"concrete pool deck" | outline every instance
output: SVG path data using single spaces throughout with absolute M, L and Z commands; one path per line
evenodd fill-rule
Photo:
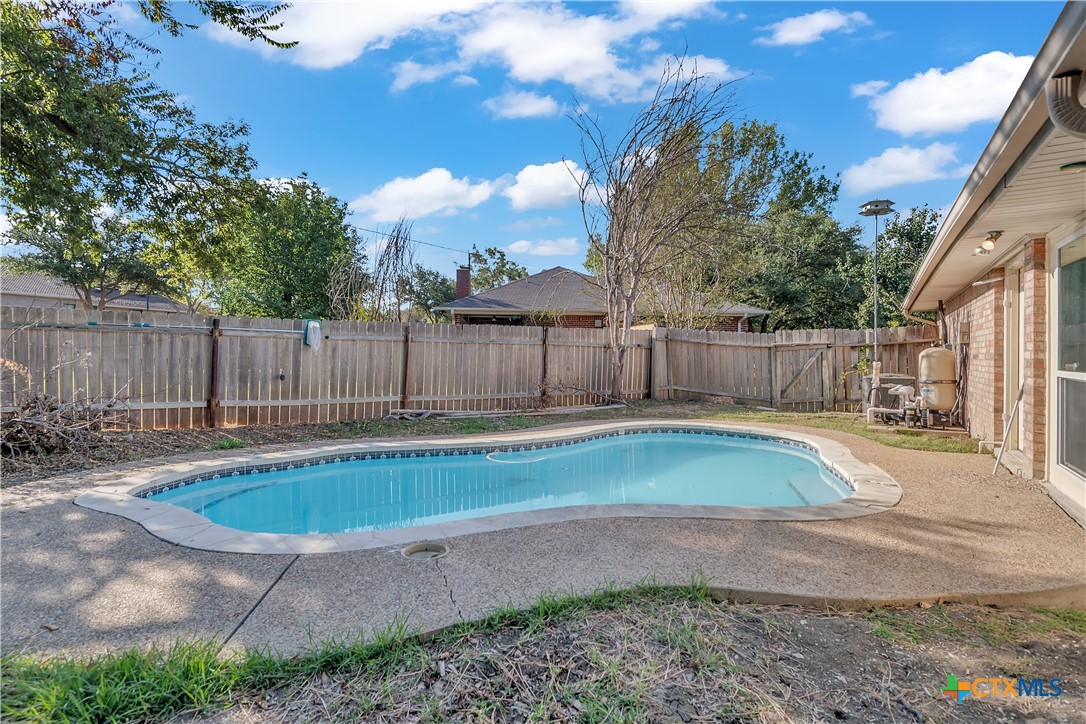
M 903 494 L 897 483 L 881 469 L 858 461 L 844 444 L 812 434 L 774 431 L 716 421 L 623 420 L 591 423 L 570 423 L 499 434 L 447 437 L 427 442 L 374 440 L 363 442 L 338 442 L 274 452 L 247 451 L 205 460 L 174 463 L 96 488 L 75 498 L 76 505 L 128 518 L 165 541 L 203 550 L 264 555 L 330 553 L 381 548 L 539 524 L 612 517 L 672 517 L 738 520 L 806 521 L 851 518 L 881 512 L 897 504 Z M 679 504 L 646 504 L 566 505 L 374 531 L 281 534 L 245 531 L 218 524 L 194 511 L 147 497 L 161 491 L 178 490 L 203 482 L 218 485 L 226 496 L 252 485 L 246 473 L 310 474 L 327 464 L 358 463 L 371 467 L 389 459 L 424 458 L 426 467 L 455 464 L 460 455 L 572 449 L 582 442 L 605 439 L 619 446 L 639 433 L 674 432 L 712 436 L 723 444 L 774 442 L 779 450 L 800 449 L 816 457 L 851 494 L 843 499 L 819 504 L 768 507 Z
M 1086 533 L 1045 494 L 1042 484 L 1001 472 L 993 478 L 989 456 L 903 450 L 847 434 L 801 427 L 758 425 L 761 429 L 812 433 L 845 444 L 857 459 L 886 470 L 905 490 L 901 503 L 886 512 L 844 520 L 790 522 L 680 518 L 618 518 L 577 520 L 444 538 L 449 555 L 429 561 L 404 559 L 399 546 L 337 553 L 257 555 L 196 550 L 161 541 L 131 520 L 75 506 L 74 497 L 150 469 L 152 461 L 21 484 L 4 490 L 0 510 L 0 643 L 7 654 L 19 651 L 91 653 L 136 645 L 165 645 L 182 637 L 214 637 L 231 647 L 268 646 L 284 652 L 305 648 L 311 641 L 370 632 L 403 617 L 412 628 L 430 630 L 481 617 L 500 604 L 527 604 L 544 592 L 586 593 L 603 585 L 630 586 L 651 577 L 658 583 L 684 584 L 701 575 L 716 588 L 759 601 L 905 602 L 951 598 L 1024 605 L 1086 606 Z M 216 459 L 222 452 L 171 458 L 171 462 Z M 270 447 L 300 451 L 313 445 Z

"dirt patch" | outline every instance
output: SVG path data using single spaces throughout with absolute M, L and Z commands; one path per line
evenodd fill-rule
M 1086 722 L 1086 618 L 1074 613 L 1008 612 L 965 606 L 841 613 L 807 608 L 740 606 L 706 600 L 671 600 L 650 597 L 611 607 L 599 606 L 566 614 L 549 621 L 534 617 L 518 625 L 441 637 L 429 642 L 406 645 L 396 664 L 326 672 L 238 699 L 234 708 L 202 721 L 227 722 L 363 721 L 384 722 L 432 721 L 735 722 L 840 721 L 871 722 Z M 964 681 L 977 677 L 1062 679 L 1061 697 L 968 697 L 960 704 L 941 694 L 950 674 Z

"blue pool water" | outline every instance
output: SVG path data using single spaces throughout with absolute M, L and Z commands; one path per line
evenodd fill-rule
M 390 529 L 545 508 L 603 504 L 655 504 L 737 506 L 797 506 L 827 503 L 845 498 L 852 490 L 825 468 L 815 453 L 808 449 L 760 439 L 676 432 L 652 432 L 606 437 L 559 446 L 504 452 L 346 461 L 203 480 L 149 495 L 149 499 L 179 506 L 201 514 L 214 523 L 246 531 L 277 533 L 323 533 Z

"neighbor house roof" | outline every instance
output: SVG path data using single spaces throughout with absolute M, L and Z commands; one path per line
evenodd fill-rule
M 940 300 L 948 300 L 1019 251 L 1023 242 L 1046 234 L 1081 217 L 1086 209 L 1086 195 L 1081 174 L 1059 172 L 1062 165 L 1083 161 L 1083 141 L 1057 128 L 1049 117 L 1045 86 L 1050 77 L 1070 71 L 1081 71 L 1086 63 L 1086 2 L 1069 2 L 1064 8 L 954 204 L 947 213 L 902 305 L 908 311 L 933 310 Z M 974 250 L 991 230 L 1003 232 L 992 254 L 974 255 Z
M 605 314 L 606 310 L 603 290 L 592 276 L 562 267 L 556 267 L 498 287 L 453 301 L 435 309 L 464 315 L 479 314 L 493 314 L 510 315 L 547 313 L 578 314 Z M 769 314 L 769 311 L 740 304 L 726 303 L 709 312 L 721 316 L 755 316 Z
M 75 291 L 71 286 L 55 278 L 38 274 L 14 274 L 5 271 L 0 278 L 0 301 L 7 305 L 26 306 L 27 297 L 36 302 L 35 306 L 69 304 L 74 304 L 79 308 L 82 303 Z M 186 307 L 171 299 L 157 294 L 120 294 L 113 291 L 108 298 L 106 310 L 134 310 L 164 312 L 184 312 Z M 92 290 L 92 298 L 96 305 L 100 295 L 98 290 Z

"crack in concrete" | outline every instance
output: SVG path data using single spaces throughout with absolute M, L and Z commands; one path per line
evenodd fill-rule
M 454 596 L 452 587 L 444 571 L 441 567 L 439 558 L 434 559 L 435 566 L 441 575 L 453 606 L 456 611 L 458 617 L 462 622 L 464 619 L 462 612 Z
M 245 614 L 219 647 L 219 652 L 223 651 L 230 641 L 247 621 L 250 617 L 262 603 L 275 586 L 280 582 L 287 572 L 300 557 L 300 554 L 295 554 L 275 579 Z

